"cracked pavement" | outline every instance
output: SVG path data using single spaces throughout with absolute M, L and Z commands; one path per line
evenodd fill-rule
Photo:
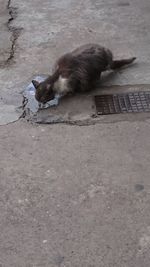
M 0 0 L 0 88 L 0 224 L 0 266 L 7 267 L 149 267 L 150 257 L 150 188 L 149 177 L 150 169 L 149 165 L 150 151 L 149 139 L 150 121 L 148 114 L 135 114 L 124 117 L 116 115 L 105 118 L 94 125 L 72 126 L 63 124 L 53 125 L 40 125 L 29 123 L 23 119 L 17 120 L 23 111 L 19 107 L 22 101 L 21 93 L 35 75 L 51 73 L 52 65 L 57 57 L 80 44 L 87 42 L 97 42 L 105 45 L 114 51 L 115 57 L 137 56 L 137 62 L 134 66 L 120 71 L 103 80 L 103 85 L 114 85 L 108 90 L 113 91 L 118 89 L 117 85 L 124 86 L 124 90 L 128 90 L 131 86 L 149 89 L 150 79 L 149 71 L 150 67 L 150 0 L 128 0 L 88 0 L 84 1 L 66 0 L 46 0 L 42 2 L 38 0 L 12 0 L 8 2 Z M 78 110 L 78 106 L 69 102 L 68 109 Z M 87 109 L 87 104 L 79 100 Z

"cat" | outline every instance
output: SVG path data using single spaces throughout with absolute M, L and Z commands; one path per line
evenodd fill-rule
M 46 107 L 58 105 L 59 99 L 69 93 L 80 92 L 86 92 L 94 88 L 94 85 L 97 80 L 100 79 L 101 73 L 105 71 L 110 69 L 114 70 L 132 62 L 137 58 L 133 57 L 127 59 L 113 60 L 113 56 L 112 52 L 108 49 L 97 44 L 87 44 L 80 47 L 71 52 L 64 55 L 57 60 L 54 69 L 53 74 L 49 76 L 46 80 L 40 83 L 34 79 L 32 82 L 35 88 L 35 97 L 38 102 L 43 104 L 47 103 Z

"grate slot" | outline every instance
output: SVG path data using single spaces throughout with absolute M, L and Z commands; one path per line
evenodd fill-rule
M 95 102 L 97 114 L 100 115 L 116 114 L 123 113 L 129 113 L 146 112 L 150 112 L 150 91 L 145 91 L 143 92 L 133 92 L 121 94 L 101 95 L 96 95 L 95 98 Z

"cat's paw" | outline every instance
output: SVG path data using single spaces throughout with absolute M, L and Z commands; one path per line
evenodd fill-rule
M 49 101 L 49 102 L 46 103 L 47 107 L 57 106 L 59 102 L 59 99 L 58 98 L 54 98 L 54 99 Z

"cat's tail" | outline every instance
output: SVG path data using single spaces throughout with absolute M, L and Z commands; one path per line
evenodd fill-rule
M 110 68 L 114 70 L 115 69 L 120 68 L 128 64 L 131 64 L 134 60 L 135 62 L 136 57 L 131 57 L 133 58 L 118 60 L 113 60 L 110 65 Z

